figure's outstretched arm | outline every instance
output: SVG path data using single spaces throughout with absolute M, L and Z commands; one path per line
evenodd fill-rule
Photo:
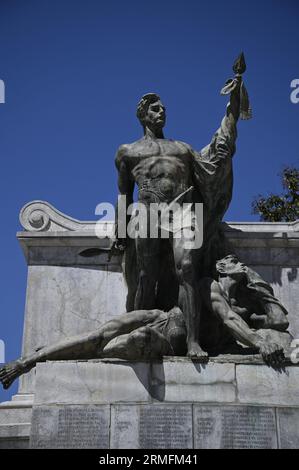
M 232 156 L 235 150 L 235 143 L 237 136 L 237 130 L 236 126 L 239 119 L 251 119 L 251 110 L 248 95 L 243 81 L 242 74 L 247 70 L 244 55 L 242 52 L 233 65 L 233 70 L 235 73 L 235 78 L 227 80 L 227 81 L 221 92 L 222 95 L 230 95 L 230 99 L 227 105 L 225 115 L 218 130 L 216 131 L 210 144 L 205 147 L 200 153 L 203 159 L 209 161 L 218 161 L 217 157 Z
M 237 123 L 239 118 L 248 119 L 251 114 L 247 92 L 244 85 L 241 74 L 244 72 L 246 67 L 243 54 L 241 55 L 236 62 L 233 68 L 235 75 L 234 79 L 228 80 L 221 91 L 222 94 L 230 94 L 230 99 L 220 126 L 214 134 L 210 143 L 199 152 L 196 152 L 191 149 L 191 154 L 193 155 L 194 169 L 193 177 L 195 186 L 203 197 L 207 213 L 212 215 L 215 221 L 215 215 L 218 221 L 222 218 L 229 205 L 232 194 L 233 177 L 232 174 L 232 158 L 235 152 L 235 147 L 237 136 Z
M 232 82 L 231 80 L 232 85 L 225 94 L 230 93 L 230 98 L 226 107 L 226 111 L 220 126 L 215 133 L 210 143 L 199 152 L 198 156 L 204 161 L 218 166 L 219 162 L 224 161 L 235 153 L 235 144 L 237 137 L 237 123 L 240 116 L 240 105 L 241 103 L 240 92 L 242 84 L 242 79 L 241 75 L 237 75 Z

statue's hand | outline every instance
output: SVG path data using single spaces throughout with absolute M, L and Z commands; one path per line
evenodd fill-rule
M 228 79 L 225 84 L 223 88 L 221 90 L 221 95 L 235 94 L 239 92 L 242 82 L 242 76 L 238 74 L 232 79 Z
M 124 239 L 118 239 L 114 241 L 111 247 L 110 252 L 108 257 L 109 261 L 110 261 L 113 256 L 118 256 L 123 254 L 126 248 L 126 240 Z
M 283 348 L 282 346 L 273 342 L 265 340 L 264 340 L 257 342 L 257 346 L 265 362 L 273 367 L 278 367 L 282 365 L 285 359 Z

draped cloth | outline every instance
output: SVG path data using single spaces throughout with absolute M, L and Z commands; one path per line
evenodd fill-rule
M 248 93 L 244 83 L 242 79 L 240 90 L 240 108 L 239 110 L 240 114 L 240 118 L 244 120 L 247 120 L 252 118 L 252 110 L 250 105 Z M 238 81 L 235 77 L 235 79 L 229 79 L 224 86 L 221 91 L 221 95 L 225 95 L 229 94 L 235 90 L 238 85 Z

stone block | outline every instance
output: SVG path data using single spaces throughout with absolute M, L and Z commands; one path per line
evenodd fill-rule
M 299 408 L 277 408 L 277 415 L 279 434 L 279 447 L 283 449 L 299 449 Z
M 113 362 L 113 363 L 98 361 L 61 361 L 59 362 L 50 362 L 38 364 L 37 369 L 37 380 L 36 387 L 35 404 L 51 404 L 55 403 L 84 404 L 110 403 L 127 402 L 147 402 L 149 398 L 149 364 L 145 363 Z
M 30 444 L 30 448 L 60 448 L 64 449 L 69 448 L 75 448 L 80 449 L 84 448 L 109 449 L 109 435 L 110 413 L 109 406 L 53 406 L 35 406 L 33 410 Z
M 288 367 L 281 371 L 275 370 L 265 365 L 236 365 L 236 376 L 238 392 L 238 399 L 240 403 L 268 405 L 299 406 L 299 367 L 292 366 Z
M 192 420 L 192 405 L 182 405 L 156 404 L 154 405 L 141 405 L 137 406 L 131 405 L 126 406 L 120 405 L 116 406 L 112 406 L 111 417 L 111 448 L 120 449 L 118 448 L 151 449 L 191 449 L 193 445 Z
M 106 266 L 83 267 L 79 266 L 29 266 L 28 274 L 25 318 L 22 355 L 30 354 L 37 348 L 57 342 L 70 336 L 96 330 L 101 325 L 115 316 L 125 312 L 125 306 L 126 288 L 122 275 L 119 271 L 119 267 L 108 272 Z M 33 371 L 20 378 L 19 392 L 24 393 L 33 393 L 35 388 L 35 372 Z
M 194 446 L 198 449 L 277 449 L 277 432 L 274 408 L 268 408 L 249 406 L 206 406 L 194 405 Z
M 169 402 L 234 402 L 236 396 L 235 377 L 235 364 L 221 364 L 211 363 L 204 365 L 190 360 L 186 358 L 182 359 L 166 361 L 159 363 L 154 363 L 152 369 L 152 381 L 151 386 L 152 396 L 157 400 Z

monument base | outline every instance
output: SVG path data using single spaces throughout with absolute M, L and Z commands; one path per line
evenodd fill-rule
M 219 448 L 299 448 L 299 367 L 287 365 L 284 370 L 276 371 L 263 364 L 258 356 L 224 356 L 211 359 L 206 366 L 186 358 L 165 358 L 160 362 L 131 362 L 115 360 L 69 361 L 38 363 L 36 371 L 36 391 L 33 407 L 30 444 L 30 448 L 47 448 L 148 449 L 169 448 L 192 449 Z
M 34 395 L 28 394 L 18 394 L 13 396 L 11 401 L 0 403 L 0 449 L 21 449 L 29 447 L 29 443 L 31 427 L 32 409 Z

